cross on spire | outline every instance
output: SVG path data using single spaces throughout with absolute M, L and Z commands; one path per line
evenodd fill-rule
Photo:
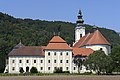
M 82 15 L 82 13 L 80 9 L 79 11 L 79 15 Z

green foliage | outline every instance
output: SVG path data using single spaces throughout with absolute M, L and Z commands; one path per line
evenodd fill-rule
M 91 75 L 93 73 L 91 72 L 84 72 L 86 73 L 81 73 L 81 75 Z
M 80 72 L 80 68 L 81 68 L 83 63 L 82 56 L 83 55 L 77 55 L 75 56 L 74 57 L 73 62 L 76 66 L 77 64 L 78 70 L 79 74 Z
M 89 68 L 91 70 L 97 71 L 98 74 L 103 73 L 111 73 L 113 68 L 112 63 L 113 65 L 113 61 L 112 58 L 108 55 L 106 55 L 103 51 L 99 50 L 100 51 L 96 51 L 88 56 L 88 58 L 85 63 L 85 66 Z M 110 65 L 111 65 L 111 66 L 110 67 Z
M 25 73 L 24 72 L 23 68 L 20 68 L 19 72 L 21 73 Z
M 38 73 L 38 71 L 36 67 L 32 67 L 30 70 L 31 73 Z
M 62 68 L 55 68 L 54 73 L 63 73 Z
M 68 71 L 63 71 L 63 73 L 71 73 Z
M 120 38 L 119 34 L 114 31 L 115 30 L 111 30 L 104 28 L 99 28 L 100 31 L 104 36 L 110 43 L 112 47 L 116 46 L 120 44 Z
M 110 55 L 114 62 L 113 61 L 114 67 L 114 71 L 117 71 L 115 72 L 119 71 L 120 73 L 120 45 L 117 46 L 112 49 L 112 51 L 111 55 Z

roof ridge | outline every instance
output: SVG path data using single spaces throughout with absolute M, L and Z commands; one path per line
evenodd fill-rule
M 50 49 L 55 50 L 53 49 L 57 50 L 59 49 L 62 50 L 71 50 L 71 48 L 67 43 L 67 42 L 60 37 L 58 36 L 54 36 L 49 42 L 47 46 L 46 45 L 45 49 Z
M 51 43 L 66 43 L 65 39 L 64 41 L 60 36 L 55 36 L 48 42 Z

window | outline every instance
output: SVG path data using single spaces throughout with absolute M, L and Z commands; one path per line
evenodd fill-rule
M 27 60 L 26 63 L 29 63 L 29 60 Z
M 80 70 L 82 70 L 82 67 L 80 67 Z
M 62 52 L 60 54 L 62 57 Z
M 27 65 L 26 70 L 26 72 L 29 72 L 29 67 Z
M 56 68 L 58 67 L 54 67 L 54 70 L 58 69 Z
M 12 60 L 12 63 L 15 63 L 15 60 Z
M 68 67 L 66 67 L 66 70 L 68 70 Z
M 15 69 L 15 67 L 12 67 L 13 72 Z
M 41 60 L 41 63 L 43 63 L 43 60 Z
M 60 70 L 62 70 L 62 67 L 60 67 Z
M 76 69 L 74 66 L 74 71 Z
M 101 51 L 104 49 L 100 48 Z
M 50 67 L 48 67 L 48 70 L 50 70 Z
M 43 70 L 43 67 L 41 67 L 41 70 Z
M 68 63 L 68 60 L 66 60 L 66 63 Z
M 60 60 L 60 63 L 62 63 L 62 60 Z
M 48 63 L 50 63 L 50 60 L 48 60 Z
M 82 36 L 82 34 L 80 34 L 80 39 Z
M 50 52 L 48 52 L 48 56 L 50 56 Z
M 56 60 L 54 60 L 54 63 L 56 63 Z
M 85 62 L 87 60 L 84 59 L 81 61 Z
M 34 60 L 34 63 L 36 63 L 36 60 Z
M 22 63 L 22 60 L 19 60 L 19 63 Z
M 54 52 L 54 55 L 56 55 L 56 52 Z
M 65 54 L 68 55 L 68 52 Z
M 89 67 L 87 65 L 86 70 L 89 70 Z

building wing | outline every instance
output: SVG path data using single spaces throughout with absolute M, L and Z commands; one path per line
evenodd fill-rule
M 97 30 L 93 33 L 89 33 L 87 34 L 83 37 L 77 42 L 75 44 L 73 47 L 80 47 L 88 45 L 96 45 L 97 44 L 102 45 L 100 44 L 110 45 L 110 44 L 100 32 L 101 31 Z

